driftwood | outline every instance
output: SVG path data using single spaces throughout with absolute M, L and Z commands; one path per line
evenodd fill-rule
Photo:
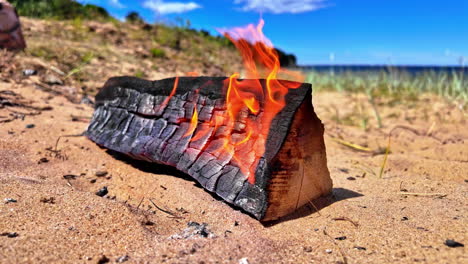
M 216 194 L 227 202 L 241 208 L 261 221 L 273 220 L 292 212 L 301 206 L 320 196 L 327 194 L 331 191 L 332 184 L 326 164 L 326 156 L 323 135 L 324 127 L 312 108 L 311 84 L 301 84 L 299 88 L 290 90 L 286 97 L 286 106 L 273 118 L 266 142 L 257 142 L 252 139 L 237 145 L 233 142 L 225 142 L 226 138 L 246 138 L 245 123 L 249 120 L 259 120 L 266 115 L 261 109 L 256 115 L 247 112 L 238 117 L 235 128 L 228 137 L 223 129 L 225 124 L 215 128 L 210 120 L 227 117 L 224 85 L 226 77 L 182 77 L 177 79 L 178 85 L 174 93 L 175 78 L 167 79 L 153 82 L 131 77 L 118 77 L 110 79 L 96 96 L 95 112 L 87 131 L 88 138 L 106 148 L 123 153 L 134 158 L 173 166 L 197 180 L 205 189 Z M 254 181 L 250 181 L 240 168 L 246 165 L 254 167 Z M 224 144 L 231 144 L 237 158 L 233 158 L 233 153 L 218 150 Z M 265 144 L 265 153 L 254 153 L 254 144 Z M 191 122 L 195 109 L 198 114 L 196 127 L 192 127 Z M 247 84 L 254 80 L 241 80 Z M 266 81 L 260 80 L 264 88 Z
M 5 0 L 0 0 L 0 49 L 15 50 L 22 50 L 26 48 L 26 44 L 23 37 L 20 20 L 15 8 L 9 3 Z

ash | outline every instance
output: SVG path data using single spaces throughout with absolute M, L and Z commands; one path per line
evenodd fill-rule
M 187 226 L 189 226 L 180 232 L 182 233 L 176 234 L 171 236 L 170 239 L 187 239 L 208 238 L 215 238 L 216 236 L 215 234 L 211 232 L 208 228 L 208 224 L 204 223 L 201 224 L 196 222 L 188 222 Z

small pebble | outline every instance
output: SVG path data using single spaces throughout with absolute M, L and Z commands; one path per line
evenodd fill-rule
M 122 256 L 116 259 L 117 264 L 118 263 L 122 263 L 127 261 L 131 258 L 127 255 L 123 255 L 125 256 Z
M 52 74 L 49 74 L 44 77 L 44 82 L 50 85 L 62 85 L 64 84 L 62 80 L 56 76 Z
M 98 171 L 94 174 L 98 177 L 103 177 L 107 175 L 109 173 L 106 171 Z
M 354 249 L 358 250 L 362 250 L 364 251 L 367 249 L 364 247 L 358 246 L 354 246 Z
M 331 254 L 333 251 L 331 249 L 327 249 L 324 251 L 328 254 Z
M 94 105 L 94 104 L 93 100 L 86 95 L 84 96 L 83 96 L 80 102 L 80 104 Z
M 4 199 L 6 204 L 11 203 L 15 203 L 18 201 L 15 199 L 11 198 L 8 198 Z
M 461 243 L 454 240 L 449 239 L 445 241 L 444 244 L 449 247 L 453 248 L 460 247 L 464 247 L 464 244 Z
M 67 180 L 74 180 L 78 177 L 77 175 L 67 174 L 68 175 L 63 175 L 63 178 Z
M 99 259 L 97 263 L 99 264 L 103 264 L 111 262 L 110 261 L 110 259 L 104 255 L 102 255 L 100 259 Z
M 242 264 L 249 264 L 248 258 L 245 257 L 238 260 L 240 261 L 237 263 Z
M 27 129 L 31 129 L 35 127 L 35 125 L 33 124 L 27 124 L 26 127 Z
M 37 73 L 37 71 L 33 69 L 26 69 L 24 70 L 23 71 L 23 75 L 25 76 L 29 76 L 36 75 Z
M 352 181 L 356 180 L 356 178 L 351 176 L 346 178 L 348 179 L 346 180 L 351 180 Z
M 305 252 L 309 253 L 313 251 L 312 247 L 308 246 L 303 248 Z
M 1 233 L 0 236 L 5 236 L 9 238 L 14 238 L 19 236 L 19 234 L 15 232 L 3 232 L 5 233 Z
M 347 239 L 347 237 L 345 236 L 340 236 L 342 237 L 337 237 L 334 239 L 342 241 Z
M 108 190 L 106 186 L 103 187 L 99 190 L 96 192 L 96 196 L 97 195 L 101 197 L 103 197 L 108 194 Z
M 409 220 L 409 218 L 405 216 L 403 217 L 402 217 L 401 221 L 405 221 Z
M 55 199 L 54 197 L 50 197 L 48 198 L 42 198 L 41 197 L 40 202 L 45 203 L 51 204 L 55 204 Z
M 41 158 L 38 162 L 38 164 L 46 163 L 50 161 L 46 158 L 45 157 Z

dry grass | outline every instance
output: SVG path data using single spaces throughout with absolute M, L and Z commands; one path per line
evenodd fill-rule
M 117 21 L 107 22 L 84 21 L 78 18 L 70 21 L 42 20 L 27 18 L 22 18 L 25 36 L 29 45 L 26 51 L 18 56 L 24 68 L 34 68 L 39 66 L 49 71 L 52 67 L 65 74 L 61 77 L 69 85 L 88 94 L 92 94 L 110 77 L 120 75 L 127 75 L 153 79 L 157 79 L 176 75 L 183 75 L 189 72 L 196 72 L 201 75 L 226 76 L 240 69 L 239 56 L 234 48 L 226 45 L 220 40 L 186 28 L 163 25 L 150 25 L 123 23 Z

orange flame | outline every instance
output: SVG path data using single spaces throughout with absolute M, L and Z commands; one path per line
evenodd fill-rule
M 160 112 L 162 110 L 166 107 L 173 96 L 175 95 L 177 87 L 178 87 L 179 79 L 178 75 L 175 79 L 174 83 L 173 88 L 169 96 L 165 98 L 165 99 L 156 109 L 155 108 L 156 112 Z
M 284 107 L 286 103 L 286 96 L 290 89 L 298 88 L 304 77 L 298 73 L 286 70 L 281 68 L 278 53 L 262 31 L 265 22 L 261 19 L 257 26 L 249 25 L 244 28 L 235 28 L 229 31 L 225 31 L 224 35 L 233 42 L 241 54 L 245 70 L 245 80 L 240 79 L 240 73 L 234 73 L 223 82 L 226 93 L 226 98 L 225 102 L 227 110 L 224 116 L 215 115 L 207 122 L 200 121 L 196 103 L 189 128 L 183 137 L 191 136 L 190 142 L 196 141 L 223 128 L 222 144 L 212 153 L 218 156 L 228 153 L 232 155 L 232 159 L 247 178 L 249 183 L 254 184 L 256 168 L 260 159 L 265 153 L 265 146 L 272 121 Z M 163 103 L 164 108 L 177 90 L 178 78 L 175 78 L 174 87 L 169 97 Z M 287 79 L 292 79 L 299 82 L 280 81 L 277 76 Z M 187 74 L 191 76 L 197 76 L 195 72 Z
M 260 158 L 265 154 L 265 145 L 270 129 L 271 124 L 274 118 L 284 107 L 286 103 L 285 98 L 290 89 L 294 89 L 299 87 L 300 83 L 287 82 L 278 80 L 278 75 L 283 75 L 287 78 L 296 80 L 302 82 L 304 78 L 300 74 L 287 70 L 281 69 L 279 57 L 270 40 L 269 41 L 263 33 L 264 20 L 260 20 L 259 24 L 255 26 L 251 24 L 244 28 L 236 28 L 232 30 L 224 32 L 224 35 L 232 41 L 241 54 L 246 72 L 245 77 L 253 80 L 239 80 L 239 74 L 234 74 L 229 78 L 227 90 L 226 101 L 227 109 L 229 114 L 230 120 L 237 120 L 244 109 L 249 109 L 249 115 L 255 115 L 257 122 L 247 122 L 245 130 L 247 134 L 244 139 L 237 143 L 227 151 L 234 151 L 234 160 L 239 161 L 238 165 L 243 173 L 248 177 L 248 180 L 252 185 L 255 181 L 255 171 Z M 246 158 L 240 154 L 236 153 L 234 148 L 248 142 L 253 141 L 251 148 L 255 154 L 254 164 L 243 164 L 242 161 Z M 260 78 L 266 78 L 265 85 L 262 85 Z M 230 129 L 233 129 L 233 122 L 230 122 Z M 230 142 L 234 142 L 231 138 Z
M 195 104 L 194 109 L 194 113 L 191 119 L 190 125 L 188 131 L 182 136 L 185 137 L 192 135 L 196 128 L 197 128 L 198 120 L 197 106 Z M 190 140 L 194 141 L 193 138 Z
M 186 76 L 191 77 L 196 77 L 200 76 L 198 73 L 193 71 L 194 72 L 188 72 L 187 71 Z

